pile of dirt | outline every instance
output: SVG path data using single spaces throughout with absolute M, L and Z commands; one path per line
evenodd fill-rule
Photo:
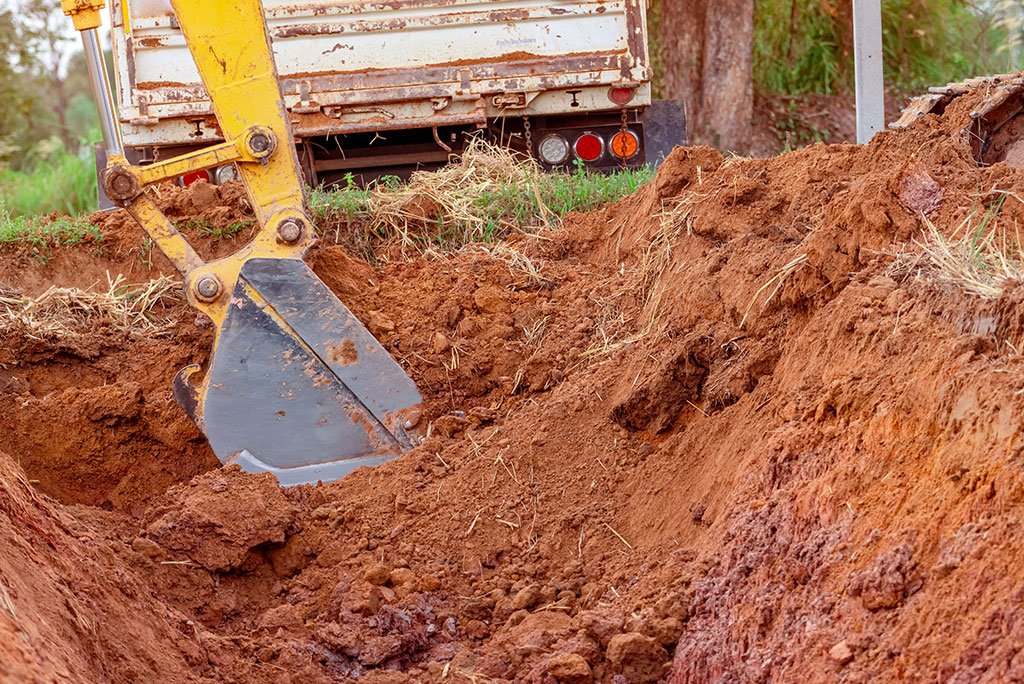
M 970 97 L 907 131 L 882 134 L 868 147 L 821 145 L 767 160 L 727 159 L 704 147 L 676 151 L 651 183 L 631 198 L 536 237 L 370 266 L 329 245 L 311 255 L 313 268 L 410 372 L 426 397 L 428 437 L 408 455 L 334 483 L 281 490 L 271 478 L 217 467 L 198 434 L 175 410 L 167 389 L 176 367 L 205 359 L 210 330 L 183 305 L 169 309 L 174 334 L 159 340 L 84 331 L 79 341 L 32 339 L 16 328 L 2 331 L 0 406 L 10 427 L 0 446 L 12 455 L 0 476 L 0 540 L 19 539 L 26 480 L 70 507 L 33 499 L 46 517 L 71 520 L 57 541 L 93 540 L 79 552 L 104 567 L 87 572 L 47 551 L 32 561 L 64 583 L 95 575 L 116 579 L 107 603 L 91 602 L 80 616 L 132 610 L 136 640 L 95 639 L 93 650 L 75 649 L 84 672 L 101 672 L 125 648 L 153 649 L 131 661 L 154 678 L 177 666 L 177 678 L 312 682 L 503 681 L 553 682 L 763 681 L 796 679 L 1005 681 L 1022 676 L 1024 552 L 1019 533 L 1024 496 L 1020 288 L 1009 286 L 997 300 L 974 299 L 934 273 L 917 244 L 927 220 L 950 235 L 969 215 L 990 212 L 989 228 L 1007 231 L 1024 217 L 1024 174 L 1001 165 L 979 170 L 960 134 L 969 119 Z M 31 660 L 0 661 L 0 677 L 37 679 L 77 637 L 70 632 Z M 75 607 L 36 608 L 43 591 L 23 582 L 9 603 L 28 621 L 53 613 L 73 622 Z M 114 269 L 135 257 L 112 248 L 96 261 Z M 7 620 L 0 628 L 8 641 L 29 629 Z M 0 558 L 0 582 L 12 579 Z

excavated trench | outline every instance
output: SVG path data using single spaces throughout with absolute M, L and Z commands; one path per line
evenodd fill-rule
M 979 170 L 960 136 L 971 109 L 969 97 L 903 131 L 880 135 L 869 147 L 820 145 L 768 160 L 729 159 L 703 148 L 676 151 L 648 187 L 606 210 L 570 217 L 562 230 L 455 253 L 367 265 L 338 246 L 323 246 L 309 259 L 314 269 L 408 370 L 426 397 L 430 438 L 403 458 L 332 484 L 280 489 L 272 478 L 221 467 L 169 395 L 174 371 L 209 354 L 210 327 L 171 295 L 155 311 L 168 325 L 134 332 L 100 320 L 69 334 L 6 319 L 0 334 L 0 681 L 468 682 L 842 681 L 1007 681 L 1023 677 L 1024 517 L 1020 288 L 1011 282 L 985 298 L 970 293 L 919 246 L 928 225 L 951 239 L 972 213 L 1008 236 L 1024 216 L 1024 174 L 1002 164 Z M 3 291 L 37 296 L 52 284 L 85 287 L 114 272 L 140 283 L 170 271 L 136 245 L 135 231 L 116 215 L 104 220 L 102 242 L 37 256 L 12 252 L 0 257 Z M 237 190 L 204 188 L 165 196 L 168 209 L 230 224 L 245 219 Z M 232 242 L 205 237 L 206 251 L 229 251 Z

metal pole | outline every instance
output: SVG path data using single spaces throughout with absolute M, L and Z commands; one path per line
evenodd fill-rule
M 108 159 L 115 156 L 123 156 L 124 152 L 120 131 L 115 113 L 115 109 L 97 28 L 81 31 L 88 72 L 91 86 L 98 110 L 105 151 Z
M 884 129 L 885 122 L 881 10 L 881 0 L 853 0 L 854 43 L 855 51 L 855 78 L 858 144 L 867 144 L 874 135 Z

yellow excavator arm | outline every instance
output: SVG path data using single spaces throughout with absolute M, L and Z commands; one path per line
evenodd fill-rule
M 62 0 L 62 6 L 82 35 L 92 85 L 100 112 L 108 163 L 99 180 L 108 198 L 129 212 L 184 278 L 188 302 L 214 320 L 217 333 L 213 353 L 203 378 L 198 367 L 185 368 L 175 379 L 175 397 L 205 433 L 220 460 L 239 463 L 248 470 L 274 472 L 284 484 L 336 479 L 359 466 L 381 463 L 413 445 L 421 396 L 403 370 L 301 260 L 314 241 L 316 234 L 307 214 L 301 173 L 260 0 L 170 0 L 209 97 L 225 142 L 195 152 L 145 166 L 133 166 L 125 157 L 98 38 L 103 0 Z M 151 184 L 233 162 L 246 186 L 259 230 L 249 244 L 225 258 L 204 262 L 146 191 Z

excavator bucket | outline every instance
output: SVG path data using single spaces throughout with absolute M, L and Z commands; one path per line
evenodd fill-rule
M 301 176 L 260 0 L 171 0 L 225 137 L 241 141 L 243 148 L 262 133 L 271 138 L 271 154 L 255 163 L 236 163 L 263 231 L 254 242 L 219 265 L 215 262 L 188 277 L 197 304 L 202 304 L 203 277 L 223 286 L 211 313 L 217 327 L 215 346 L 203 379 L 194 367 L 179 372 L 174 384 L 175 397 L 206 435 L 218 459 L 254 472 L 269 471 L 285 485 L 335 480 L 361 466 L 378 464 L 411 448 L 415 436 L 405 430 L 414 427 L 421 395 L 399 365 L 300 258 L 312 240 L 313 229 L 306 215 Z M 264 144 L 258 141 L 252 156 L 258 156 Z
M 215 453 L 223 462 L 236 463 L 249 472 L 272 471 L 283 485 L 335 480 L 361 466 L 376 465 L 411 447 L 416 436 L 405 431 L 416 426 L 420 396 L 414 384 L 382 346 L 301 260 L 251 259 L 244 264 L 214 348 L 213 356 L 204 378 L 194 385 L 200 367 L 190 366 L 178 373 L 174 383 L 174 396 L 206 434 Z
M 209 316 L 217 330 L 208 367 L 189 366 L 176 375 L 173 391 L 176 399 L 205 434 L 218 458 L 253 472 L 271 472 L 285 485 L 335 480 L 361 466 L 378 464 L 415 445 L 421 395 L 400 366 L 302 260 L 316 238 L 306 211 L 302 177 L 260 0 L 170 0 L 207 92 L 223 141 L 194 152 L 142 166 L 132 166 L 124 156 L 97 33 L 102 0 L 64 0 L 63 6 L 82 33 L 94 94 L 100 107 L 108 164 L 99 179 L 107 196 L 128 211 L 184 277 L 186 297 L 193 306 Z M 236 164 L 260 229 L 250 243 L 228 256 L 207 262 L 198 255 L 144 189 L 151 184 L 227 163 Z

